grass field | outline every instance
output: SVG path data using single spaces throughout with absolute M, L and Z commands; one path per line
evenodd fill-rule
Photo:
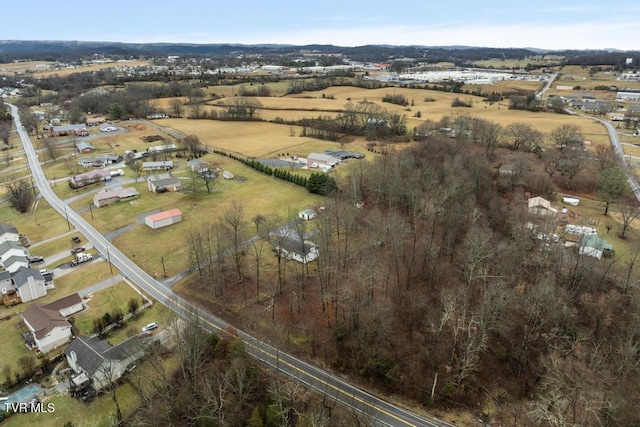
M 501 59 L 497 58 L 474 61 L 474 65 L 478 67 L 485 68 L 493 67 L 498 69 L 503 68 L 509 69 L 514 68 L 523 68 L 528 64 L 539 66 L 554 66 L 559 64 L 564 58 L 564 57 L 553 55 L 547 55 L 540 59 L 525 59 L 521 60 L 517 59 Z
M 18 362 L 21 357 L 32 356 L 35 358 L 35 354 L 28 350 L 20 333 L 27 332 L 27 329 L 22 322 L 19 316 L 14 314 L 9 320 L 0 320 L 0 339 L 2 343 L 0 346 L 0 359 L 3 365 L 7 364 L 11 367 L 13 372 L 22 372 Z M 4 306 L 0 306 L 0 314 L 5 317 L 8 313 Z M 0 383 L 4 383 L 6 379 L 3 375 L 0 379 Z
M 183 213 L 183 222 L 167 227 L 154 230 L 145 225 L 134 226 L 130 231 L 114 239 L 113 243 L 150 274 L 160 278 L 163 274 L 162 259 L 163 257 L 167 275 L 171 276 L 183 270 L 190 265 L 187 250 L 187 235 L 192 230 L 198 230 L 204 222 L 212 222 L 235 202 L 241 203 L 244 210 L 244 217 L 247 222 L 259 214 L 269 217 L 286 218 L 290 210 L 298 211 L 304 208 L 317 204 L 320 199 L 299 186 L 276 180 L 225 157 L 216 156 L 212 162 L 224 169 L 246 178 L 246 182 L 218 179 L 214 183 L 215 192 L 211 194 L 201 192 L 196 194 L 182 193 L 169 193 L 154 195 L 148 192 L 140 198 L 147 197 L 156 202 L 155 206 L 164 208 L 179 207 Z M 109 228 L 113 223 L 118 224 L 119 213 L 111 214 L 102 209 L 118 208 L 117 204 L 98 210 L 100 217 L 96 216 L 94 223 L 98 222 L 98 229 Z M 135 211 L 145 211 L 138 207 L 134 207 Z M 84 213 L 85 219 L 90 213 Z
M 50 65 L 56 64 L 55 62 L 45 61 L 25 61 L 23 62 L 18 62 L 6 63 L 0 64 L 0 75 L 10 75 L 21 74 L 29 72 L 37 72 L 41 70 L 48 69 Z
M 122 281 L 110 287 L 97 292 L 85 301 L 87 308 L 74 316 L 75 320 L 75 324 L 81 335 L 91 335 L 93 332 L 93 319 L 101 316 L 105 313 L 111 313 L 114 309 L 119 308 L 126 314 L 128 311 L 128 303 L 131 298 L 139 300 L 141 306 L 143 304 L 142 299 L 126 282 Z
M 102 64 L 94 64 L 86 66 L 82 66 L 73 68 L 67 68 L 58 70 L 42 71 L 36 72 L 32 75 L 36 78 L 48 77 L 56 75 L 61 77 L 65 77 L 76 73 L 91 72 L 110 68 L 144 66 L 149 65 L 149 63 L 145 61 L 127 61 L 123 62 L 113 62 Z

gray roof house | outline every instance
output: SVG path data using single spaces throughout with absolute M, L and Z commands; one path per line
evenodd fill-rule
M 17 271 L 21 267 L 28 267 L 28 262 L 26 258 L 28 254 L 25 248 L 17 242 L 12 240 L 7 240 L 0 243 L 0 263 L 4 268 L 6 270 L 12 273 Z
M 19 242 L 19 234 L 17 230 L 13 225 L 6 223 L 0 223 L 0 242 L 9 241 Z
M 288 260 L 294 260 L 304 264 L 314 261 L 318 257 L 319 253 L 316 245 L 308 240 L 303 242 L 299 240 L 291 238 L 285 238 L 275 244 L 275 249 L 280 255 Z
M 94 388 L 98 390 L 117 380 L 126 372 L 127 368 L 144 355 L 145 348 L 155 340 L 151 338 L 134 336 L 115 346 L 111 346 L 97 337 L 89 338 L 75 337 L 66 349 L 65 354 L 68 363 L 77 375 L 71 380 L 76 386 L 80 386 L 85 382 L 92 381 Z
M 21 267 L 12 275 L 13 287 L 23 303 L 43 297 L 47 294 L 47 283 L 49 283 L 49 288 L 53 287 L 52 282 L 47 282 L 41 273 L 37 270 L 25 267 Z
M 76 149 L 81 153 L 87 153 L 95 151 L 95 147 L 91 144 L 90 143 L 85 141 L 81 141 L 81 142 L 76 143 Z
M 148 183 L 148 187 L 149 191 L 156 193 L 177 191 L 181 191 L 181 184 L 179 179 L 174 177 L 167 177 L 169 178 L 154 179 L 156 180 L 149 179 Z

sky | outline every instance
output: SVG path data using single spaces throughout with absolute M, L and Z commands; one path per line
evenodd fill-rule
M 101 2 L 70 0 L 55 3 L 50 0 L 7 1 L 2 7 L 3 22 L 0 28 L 0 40 L 72 40 L 130 42 L 276 44 L 331 44 L 341 46 L 358 46 L 370 44 L 443 46 L 460 45 L 491 47 L 528 47 L 557 50 L 566 49 L 603 49 L 640 50 L 640 3 L 636 0 L 619 0 L 610 3 L 600 0 L 541 0 L 535 1 L 421 0 L 387 1 L 372 0 L 268 1 L 250 0 L 237 1 L 203 0 L 112 0 Z

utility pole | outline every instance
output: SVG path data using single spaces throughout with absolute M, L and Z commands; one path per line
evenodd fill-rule
M 163 269 L 163 272 L 164 278 L 167 278 L 166 270 L 165 267 L 164 258 L 165 257 L 161 256 L 161 260 Z
M 110 255 L 109 248 L 108 245 L 106 248 L 108 260 L 111 275 L 113 275 L 112 264 L 110 259 Z
M 92 210 L 92 203 L 89 203 L 89 205 L 92 221 L 94 218 Z

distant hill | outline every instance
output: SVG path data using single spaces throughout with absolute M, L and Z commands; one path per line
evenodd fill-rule
M 7 61 L 19 59 L 65 60 L 96 54 L 117 55 L 124 57 L 179 55 L 186 56 L 207 56 L 218 57 L 254 54 L 265 55 L 296 55 L 302 52 L 315 52 L 319 54 L 344 54 L 354 60 L 378 62 L 391 61 L 395 59 L 413 59 L 431 62 L 447 61 L 462 64 L 482 59 L 498 58 L 511 59 L 522 59 L 535 55 L 550 53 L 571 58 L 591 57 L 594 61 L 606 59 L 607 63 L 619 63 L 624 56 L 637 56 L 639 52 L 616 52 L 608 50 L 568 51 L 553 51 L 534 48 L 495 48 L 464 46 L 414 46 L 372 45 L 348 47 L 315 44 L 311 45 L 265 44 L 246 45 L 240 44 L 143 43 L 131 43 L 88 41 L 40 41 L 0 40 L 0 61 Z

